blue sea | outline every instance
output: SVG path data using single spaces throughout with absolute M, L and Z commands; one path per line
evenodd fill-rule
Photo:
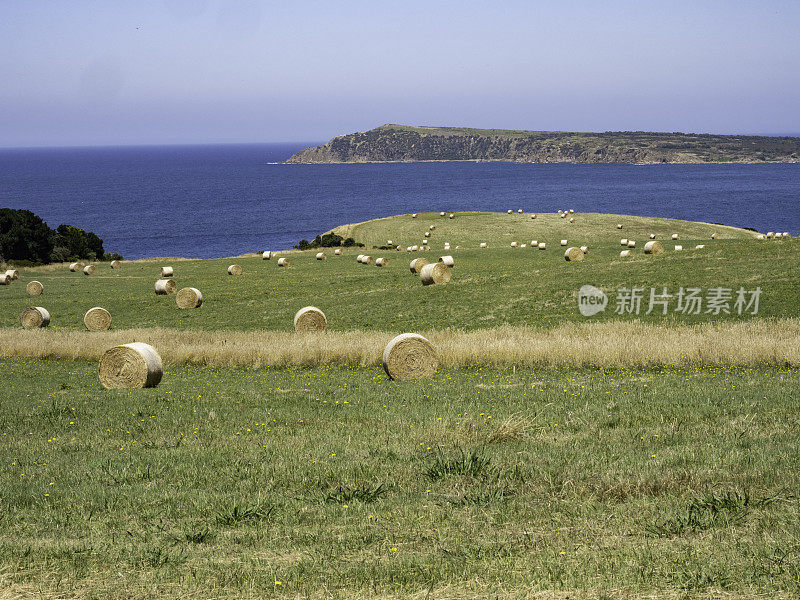
M 320 165 L 287 165 L 279 163 L 308 144 L 17 149 L 0 149 L 0 207 L 30 209 L 53 227 L 65 222 L 99 234 L 107 252 L 120 252 L 127 260 L 153 256 L 222 257 L 266 249 L 285 249 L 341 224 L 410 212 L 521 209 L 532 212 L 547 212 L 571 208 L 579 212 L 607 212 L 714 222 L 736 226 L 800 234 L 800 164 L 746 165 L 600 165 L 590 164 L 438 163 Z

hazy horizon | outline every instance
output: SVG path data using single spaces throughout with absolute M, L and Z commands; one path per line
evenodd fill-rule
M 800 24 L 800 3 L 784 0 L 744 3 L 678 0 L 666 6 L 617 0 L 601 3 L 579 0 L 563 5 L 512 0 L 493 6 L 450 0 L 388 6 L 359 0 L 333 5 L 315 1 L 279 5 L 257 0 L 144 0 L 134 5 L 114 5 L 96 0 L 77 0 L 69 4 L 46 0 L 33 3 L 7 3 L 0 27 L 0 81 L 0 148 L 280 143 L 317 144 L 342 134 L 371 129 L 385 123 L 577 132 L 644 131 L 756 135 L 797 135 L 800 118 L 800 47 L 795 40 Z

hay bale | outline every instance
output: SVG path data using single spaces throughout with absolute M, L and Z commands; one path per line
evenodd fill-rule
M 324 252 L 318 252 L 315 256 L 316 260 L 325 260 L 326 258 L 326 256 Z
M 582 249 L 577 247 L 569 247 L 565 252 L 564 256 L 566 261 L 582 261 L 584 258 L 584 253 Z
M 617 224 L 617 229 L 621 230 L 623 228 L 622 224 Z
M 334 255 L 338 255 L 337 256 L 342 254 L 342 252 L 340 248 L 336 248 L 334 251 Z M 398 249 L 400 248 L 398 245 Z
M 357 254 L 357 262 L 360 264 L 364 256 L 363 254 L 359 254 L 358 256 Z
M 532 214 L 531 217 L 532 220 L 535 220 L 537 216 L 536 214 Z
M 101 307 L 95 307 L 90 309 L 85 313 L 84 320 L 85 327 L 89 331 L 105 331 L 110 328 L 112 319 L 110 313 L 105 309 Z
M 652 233 L 649 236 L 650 239 L 653 240 L 656 238 L 656 235 Z
M 317 332 L 325 332 L 327 329 L 327 320 L 323 312 L 318 308 L 311 306 L 307 306 L 296 312 L 294 319 L 294 328 L 296 333 Z
M 662 243 L 658 241 L 650 241 L 645 244 L 644 249 L 644 254 L 660 254 L 664 252 L 664 248 Z
M 479 244 L 479 248 L 484 249 L 488 248 L 488 244 L 485 242 L 483 242 Z
M 523 209 L 518 209 L 517 213 L 519 214 L 523 214 Z
M 682 245 L 675 245 L 674 248 L 675 251 L 681 251 L 683 250 Z
M 11 279 L 3 272 L 1 273 L 0 274 L 0 285 L 8 285 L 11 283 Z
M 569 240 L 563 239 L 560 241 L 560 245 L 563 247 L 567 246 Z
M 365 255 L 362 258 L 361 263 L 365 265 L 369 265 L 373 264 L 373 260 L 371 256 Z
M 568 213 L 569 212 L 571 214 L 575 213 L 574 212 L 574 210 L 573 209 L 569 209 Z
M 516 248 L 518 244 L 517 243 L 516 241 L 512 241 L 509 247 Z
M 677 233 L 673 233 L 671 237 L 672 240 L 676 240 L 680 238 L 679 237 Z
M 716 239 L 717 237 L 717 233 L 715 232 L 714 231 L 711 235 L 711 239 Z
M 440 216 L 444 217 L 445 216 L 445 212 L 440 212 Z
M 513 214 L 513 210 L 512 209 L 508 209 L 507 214 Z
M 630 248 L 635 248 L 636 246 L 636 242 L 633 240 L 628 240 L 628 242 L 627 246 Z
M 113 347 L 106 351 L 101 358 L 98 367 L 100 381 L 105 389 L 130 389 L 156 387 L 160 382 L 163 376 L 163 367 L 161 358 L 156 350 L 150 345 L 138 342 Z
M 757 234 L 756 239 L 760 240 L 764 240 L 765 238 L 766 237 L 762 234 Z
M 533 240 L 530 242 L 530 246 L 533 247 L 537 247 L 539 243 L 537 240 Z
M 418 258 L 411 261 L 410 266 L 410 271 L 414 274 L 418 274 L 422 269 L 425 265 L 430 264 L 428 260 L 424 258 Z
M 269 260 L 272 258 L 273 252 L 269 251 L 264 251 L 262 254 L 262 259 L 265 260 Z
M 575 221 L 575 219 L 571 217 L 569 220 L 569 223 L 574 223 Z
M 175 294 L 177 290 L 177 285 L 175 281 L 171 279 L 160 279 L 155 282 L 155 291 L 156 295 L 168 295 Z
M 427 238 L 431 236 L 429 235 L 431 235 L 429 231 L 424 233 L 424 237 Z
M 546 243 L 544 242 L 539 242 L 538 247 L 538 249 L 543 250 L 547 249 L 546 248 Z
M 418 245 L 414 245 L 412 246 L 411 247 L 411 251 L 415 252 L 419 250 L 419 246 Z
M 449 216 L 449 219 L 454 219 L 454 215 L 452 212 Z
M 163 266 L 165 267 L 161 267 L 161 276 L 162 278 L 171 277 L 175 274 L 174 273 L 173 267 L 169 266 Z
M 627 246 L 628 242 L 628 239 L 626 238 L 622 238 L 620 241 L 620 245 L 625 246 Z
M 394 245 L 392 240 L 387 240 L 387 241 L 386 245 L 388 246 L 392 246 Z
M 5 273 L 6 276 L 11 280 L 17 280 L 19 279 L 19 275 L 18 270 L 14 269 L 8 269 Z
M 202 304 L 203 299 L 202 294 L 198 289 L 190 287 L 180 289 L 176 296 L 176 301 L 178 308 L 183 309 L 199 308 Z
M 526 248 L 527 246 L 527 244 L 523 243 L 518 247 L 522 248 Z
M 560 218 L 564 219 L 567 216 L 566 213 L 560 213 Z
M 50 314 L 44 307 L 28 307 L 20 314 L 20 322 L 23 328 L 29 329 L 36 328 L 40 328 L 48 326 L 50 322 Z
M 387 266 L 388 262 L 388 259 L 384 257 L 380 257 L 375 260 L 375 265 L 379 267 L 383 267 Z
M 623 258 L 630 257 L 632 254 L 630 250 L 625 250 L 620 252 L 620 258 Z
M 41 295 L 43 292 L 43 285 L 38 281 L 34 281 L 29 282 L 26 286 L 26 290 L 29 295 L 34 296 Z
M 69 270 L 72 272 L 76 272 L 82 270 L 84 265 L 80 262 L 70 263 Z
M 93 265 L 86 265 L 83 270 L 83 273 L 88 276 L 95 275 L 97 270 L 95 266 Z
M 792 235 L 788 232 L 783 232 L 782 237 L 786 238 L 790 238 L 791 236 Z
M 279 267 L 288 267 L 290 263 L 289 264 L 289 259 L 285 257 L 282 257 L 278 259 L 277 263 Z
M 439 363 L 434 346 L 423 336 L 413 333 L 404 333 L 393 338 L 386 346 L 382 358 L 383 366 L 388 376 L 394 380 L 402 380 L 426 378 L 432 377 L 438 370 Z
M 121 267 L 122 265 L 121 261 L 117 260 L 112 260 L 110 264 L 110 267 L 113 269 L 117 269 Z
M 766 236 L 768 239 L 772 239 L 775 237 L 775 233 L 771 231 L 767 233 Z
M 705 245 L 703 244 L 699 244 L 695 246 L 695 249 L 704 249 L 705 247 Z
M 413 217 L 411 218 L 415 218 L 413 219 L 417 218 L 417 213 L 413 213 L 411 216 Z
M 446 256 L 442 256 L 439 258 L 439 262 L 441 262 L 448 266 L 451 269 L 454 265 L 454 260 L 452 256 L 448 255 Z
M 436 226 L 434 225 L 430 225 L 429 227 L 429 231 L 434 231 L 436 228 Z
M 242 274 L 242 267 L 237 264 L 233 264 L 228 267 L 227 271 L 229 275 L 237 275 L 237 276 Z
M 583 253 L 586 254 L 587 254 L 589 250 L 588 246 L 581 246 L 580 248 Z

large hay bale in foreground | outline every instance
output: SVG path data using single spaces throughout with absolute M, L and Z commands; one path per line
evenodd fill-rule
M 437 262 L 435 263 L 430 263 L 423 266 L 420 272 L 420 278 L 423 285 L 442 284 L 447 283 L 451 278 L 449 266 L 442 262 Z
M 82 270 L 84 265 L 80 262 L 70 263 L 69 270 L 72 272 L 76 272 Z
M 582 261 L 584 258 L 584 253 L 582 249 L 577 247 L 569 247 L 565 252 L 564 256 L 566 261 Z
M 308 306 L 298 310 L 294 318 L 294 330 L 299 333 L 306 332 L 324 332 L 327 328 L 327 320 L 323 312 L 317 308 L 312 306 Z
M 5 275 L 11 280 L 18 280 L 19 278 L 19 274 L 18 270 L 14 269 L 10 269 L 6 270 Z
M 83 269 L 83 273 L 88 276 L 95 275 L 97 270 L 95 266 L 93 265 L 86 265 Z
M 660 254 L 664 252 L 663 244 L 659 241 L 650 241 L 645 244 L 644 249 L 645 254 Z
M 84 322 L 86 329 L 90 331 L 105 331 L 110 328 L 112 319 L 110 313 L 105 309 L 101 307 L 95 307 L 90 309 L 85 313 Z
M 448 255 L 447 256 L 443 256 L 439 258 L 439 262 L 442 262 L 450 268 L 454 267 L 454 260 L 452 256 Z
M 202 304 L 203 299 L 202 294 L 198 289 L 190 287 L 180 289 L 176 296 L 176 301 L 178 308 L 183 309 L 199 308 Z
M 289 264 L 289 259 L 285 257 L 282 257 L 278 259 L 277 263 L 279 267 L 288 267 L 290 263 Z
M 171 279 L 160 279 L 155 282 L 155 291 L 156 295 L 168 295 L 175 294 L 177 290 L 177 285 L 175 281 Z
M 34 281 L 29 282 L 26 286 L 26 290 L 28 294 L 32 296 L 41 295 L 43 292 L 43 285 L 38 281 Z
M 50 314 L 44 307 L 28 307 L 20 314 L 20 322 L 23 327 L 27 329 L 46 327 L 50 322 Z
M 438 370 L 439 363 L 434 346 L 424 337 L 415 333 L 404 333 L 393 338 L 386 346 L 382 358 L 383 366 L 388 376 L 394 380 L 402 380 L 426 378 L 432 377 Z
M 380 257 L 375 260 L 375 265 L 379 267 L 383 267 L 387 266 L 389 260 L 384 257 Z
M 173 267 L 169 266 L 163 266 L 165 267 L 161 267 L 161 276 L 162 278 L 171 277 L 175 274 L 174 273 Z
M 411 261 L 410 265 L 410 269 L 411 273 L 418 274 L 422 269 L 425 265 L 430 264 L 428 260 L 424 258 L 418 258 Z
M 117 260 L 112 260 L 110 264 L 110 267 L 113 269 L 117 269 L 121 267 L 122 265 L 121 261 Z
M 233 264 L 228 267 L 227 271 L 229 275 L 237 275 L 235 276 L 241 275 L 243 270 L 241 266 L 237 264 Z
M 100 381 L 105 389 L 130 389 L 156 387 L 160 382 L 163 376 L 163 366 L 161 358 L 156 350 L 149 344 L 135 342 L 114 347 L 106 351 L 101 358 L 98 367 Z

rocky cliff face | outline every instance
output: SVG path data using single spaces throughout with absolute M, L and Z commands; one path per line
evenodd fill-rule
M 697 134 L 633 132 L 607 133 L 523 132 L 450 128 L 430 128 L 387 125 L 365 132 L 338 136 L 321 146 L 306 149 L 292 156 L 287 163 L 340 163 L 450 161 L 509 161 L 539 163 L 552 162 L 597 163 L 636 163 L 640 164 L 726 162 L 800 162 L 800 138 L 749 136 L 728 136 Z

